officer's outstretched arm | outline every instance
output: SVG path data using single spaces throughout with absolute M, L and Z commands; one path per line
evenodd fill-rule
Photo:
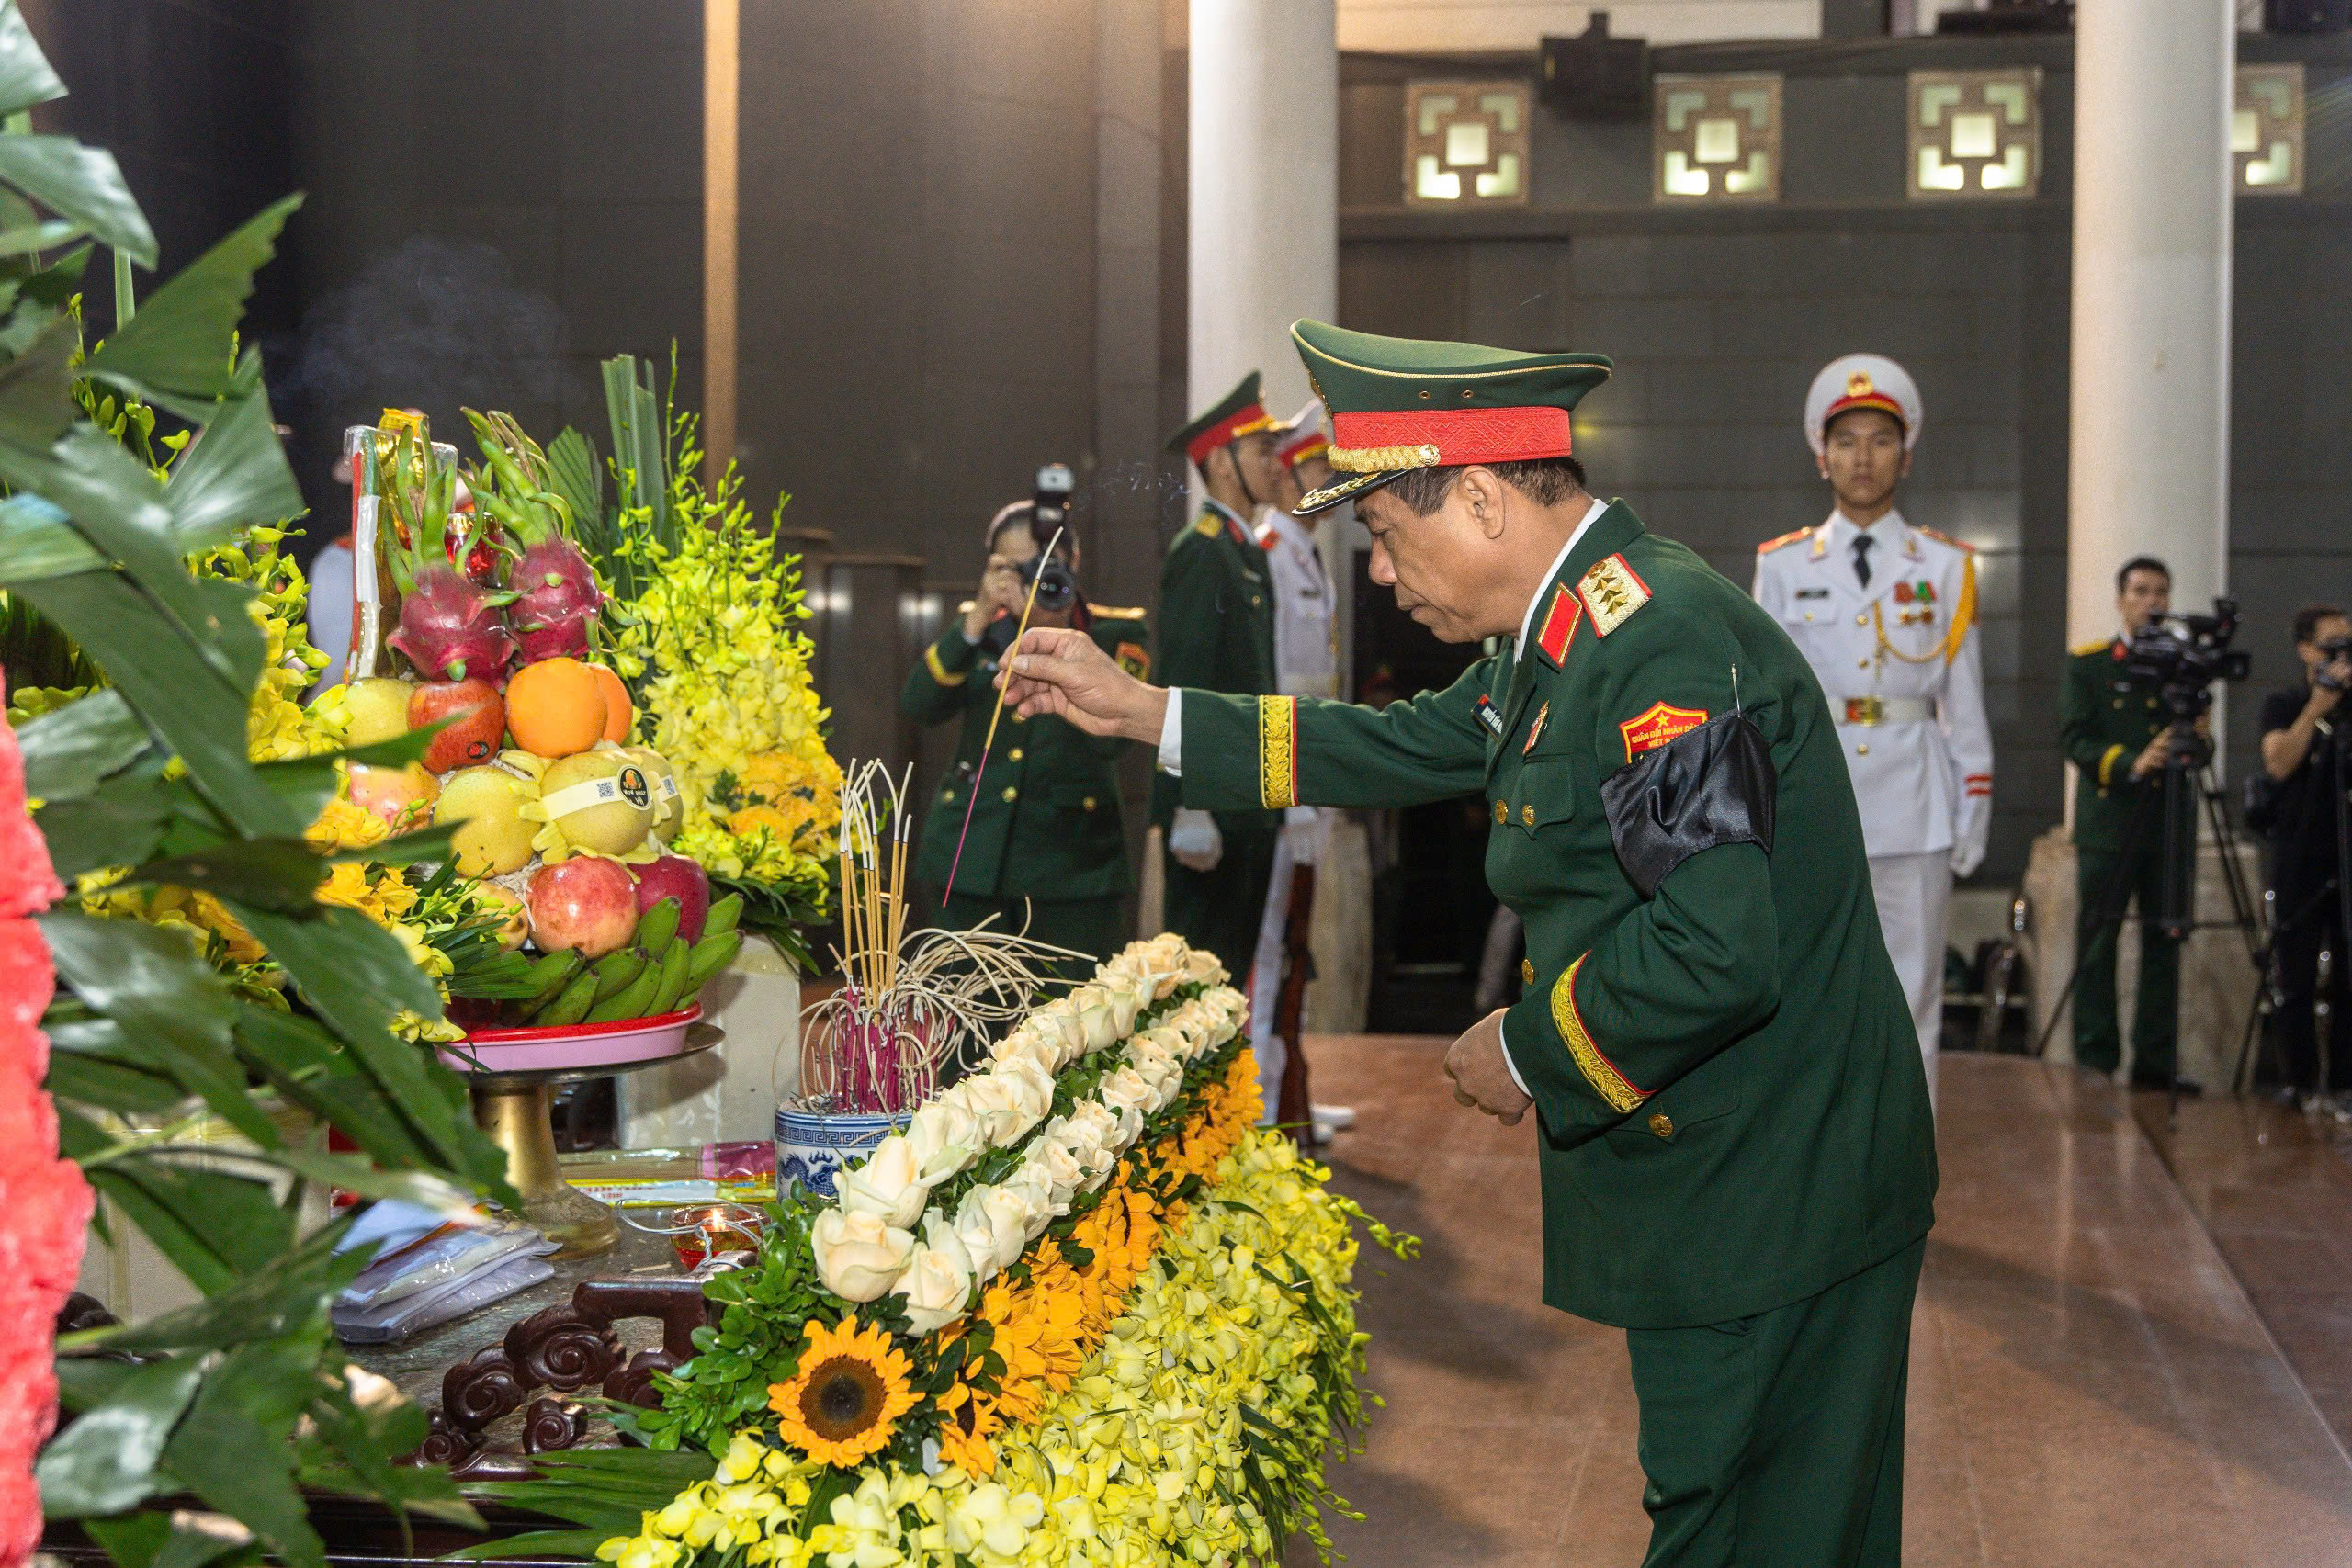
M 1423 803 L 1477 790 L 1483 783 L 1487 739 L 1475 716 L 1495 673 L 1491 659 L 1476 664 L 1449 688 L 1380 708 L 1313 698 L 1232 696 L 1187 688 L 1181 704 L 1183 805 L 1193 807 L 1232 810 L 1307 806 L 1390 807 Z

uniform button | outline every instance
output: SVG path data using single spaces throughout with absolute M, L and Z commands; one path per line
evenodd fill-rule
M 1502 825 L 1508 821 L 1508 807 L 1504 802 L 1498 800 L 1494 803 L 1494 815 L 1497 825 Z
M 2157 699 L 2152 697 L 2147 699 L 2145 705 L 2149 709 L 2154 710 L 2158 706 L 2158 703 Z
M 1532 803 L 1522 805 L 1522 822 L 1524 826 L 1531 829 L 1534 827 L 1536 822 L 1536 811 Z
M 1857 745 L 1857 755 L 1866 757 L 1869 753 L 1869 747 L 1867 743 L 1861 743 Z
M 2124 705 L 2122 699 L 2119 698 L 2114 700 L 2112 705 L 2115 709 L 2120 710 Z
M 1521 972 L 1523 985 L 1532 986 L 1535 980 L 1535 970 L 1531 959 L 1523 958 L 1521 966 Z
M 1028 716 L 1024 713 L 1016 712 L 1012 716 L 1014 723 L 1019 724 L 1025 723 Z
M 1251 603 L 1254 607 L 1262 604 L 1262 599 L 1261 595 L 1253 593 L 1251 597 Z
M 1001 799 L 1008 804 L 1014 802 L 1017 798 L 1018 791 L 1015 786 L 1006 786 L 1001 793 Z
M 1809 624 L 1815 620 L 1815 615 L 1813 612 L 1809 611 L 1804 614 L 1804 620 Z
M 952 804 L 956 797 L 953 789 L 943 791 L 941 798 L 943 802 Z
M 1009 761 L 1016 762 L 1021 761 L 1023 758 L 1024 753 L 1023 749 L 1019 747 L 1012 747 L 1008 753 Z
M 1664 1112 L 1657 1112 L 1648 1117 L 1647 1124 L 1650 1131 L 1660 1139 L 1670 1139 L 1675 1130 L 1671 1118 Z
M 1867 625 L 1868 618 L 1866 614 L 1858 614 L 1856 617 L 1856 625 L 1860 626 Z
M 1097 807 L 1097 798 L 1090 795 L 1083 798 L 1081 804 L 1083 810 L 1090 812 L 1094 811 Z
M 1870 661 L 1866 657 L 1864 659 L 1858 660 L 1858 668 L 1867 670 L 1870 665 Z

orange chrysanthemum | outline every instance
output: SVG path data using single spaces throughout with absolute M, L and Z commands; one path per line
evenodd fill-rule
M 796 1376 L 788 1382 L 771 1385 L 769 1405 L 778 1415 L 778 1436 L 819 1462 L 838 1467 L 852 1466 L 885 1448 L 894 1432 L 897 1420 L 918 1404 L 918 1395 L 908 1386 L 912 1366 L 882 1329 L 851 1320 L 832 1327 L 812 1319 L 804 1327 L 805 1340 Z

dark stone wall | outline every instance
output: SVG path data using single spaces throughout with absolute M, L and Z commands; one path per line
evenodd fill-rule
M 1902 361 L 1919 382 L 1927 416 L 1904 513 L 1979 547 L 1984 660 L 1996 749 L 1996 821 L 1980 886 L 2018 881 L 2032 838 L 2060 817 L 2064 776 L 2054 734 L 2064 650 L 2072 82 L 2070 39 L 1928 39 L 1679 48 L 1654 52 L 1659 72 L 1783 72 L 1783 199 L 1767 206 L 1665 209 L 1653 201 L 1648 124 L 1577 122 L 1540 107 L 1533 122 L 1532 204 L 1522 212 L 1432 216 L 1397 205 L 1403 83 L 1410 77 L 1531 73 L 1524 55 L 1430 61 L 1350 56 L 1343 69 L 1341 320 L 1363 330 L 1611 354 L 1618 372 L 1579 409 L 1578 448 L 1602 493 L 1623 495 L 1658 530 L 1682 539 L 1745 585 L 1758 542 L 1821 520 L 1832 505 L 1800 431 L 1809 379 L 1837 354 L 1869 349 Z M 2307 58 L 2311 186 L 2304 198 L 2240 198 L 2237 211 L 2231 579 L 2244 604 L 2259 689 L 2292 673 L 2280 626 L 2314 592 L 2352 601 L 2352 535 L 2339 522 L 2352 495 L 2335 455 L 2352 435 L 2352 392 L 2326 368 L 2352 348 L 2352 306 L 2328 280 L 2352 275 L 2352 146 L 2343 110 L 2352 60 L 2340 40 L 2246 39 L 2242 59 Z M 1958 205 L 1912 203 L 1904 197 L 1905 73 L 2011 62 L 2043 69 L 2044 167 L 2035 200 Z M 2228 731 L 2233 776 L 2252 764 L 2254 698 L 2245 695 Z

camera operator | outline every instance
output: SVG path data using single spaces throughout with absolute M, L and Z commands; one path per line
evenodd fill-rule
M 1124 900 L 1133 886 L 1114 766 L 1126 743 L 1087 736 L 1057 717 L 1004 715 L 982 770 L 982 754 L 996 701 L 995 672 L 1035 583 L 1031 626 L 1085 629 L 1122 667 L 1143 678 L 1149 667 L 1144 611 L 1089 604 L 1078 589 L 1079 547 L 1074 534 L 1065 533 L 1049 558 L 1042 551 L 1066 515 L 1070 475 L 1057 465 L 1040 474 L 1038 498 L 1004 506 L 988 525 L 980 588 L 910 674 L 899 699 L 902 712 L 925 724 L 962 721 L 956 761 L 929 807 L 917 852 L 915 878 L 948 894 L 936 923 L 967 931 L 994 914 L 996 928 L 1107 959 L 1125 941 Z
M 2131 640 L 2152 621 L 2169 614 L 2170 572 L 2163 561 L 2143 555 L 2127 561 L 2116 574 L 2121 636 L 2073 649 L 2065 677 L 2062 749 L 2076 767 L 2074 838 L 2077 852 L 2077 948 L 2080 968 L 2072 1015 L 2075 1060 L 2085 1068 L 2111 1076 L 2120 1064 L 2121 1046 L 2115 979 L 2119 932 L 2127 904 L 2138 905 L 2141 958 L 2132 1034 L 2132 1086 L 2162 1090 L 2173 1086 L 2177 1057 L 2178 942 L 2165 933 L 2154 918 L 2161 900 L 2164 836 L 2159 806 L 2170 728 L 2159 682 L 2130 668 Z
M 2335 733 L 2338 704 L 2352 677 L 2352 622 L 2334 605 L 2310 605 L 2299 611 L 2293 620 L 2294 649 L 2305 671 L 2305 681 L 2269 694 L 2261 710 L 2261 762 L 2269 781 L 2270 875 L 2279 1005 L 2275 1016 L 2289 1089 L 2307 1111 L 2331 1109 L 2339 1119 L 2352 1120 L 2352 1039 L 2347 1039 L 2347 964 L 2337 886 L 2339 867 L 2336 792 L 2343 788 Z M 2319 953 L 2324 946 L 2335 954 L 2329 983 L 2332 1027 L 2325 1074 L 2322 1072 L 2315 1026 Z

